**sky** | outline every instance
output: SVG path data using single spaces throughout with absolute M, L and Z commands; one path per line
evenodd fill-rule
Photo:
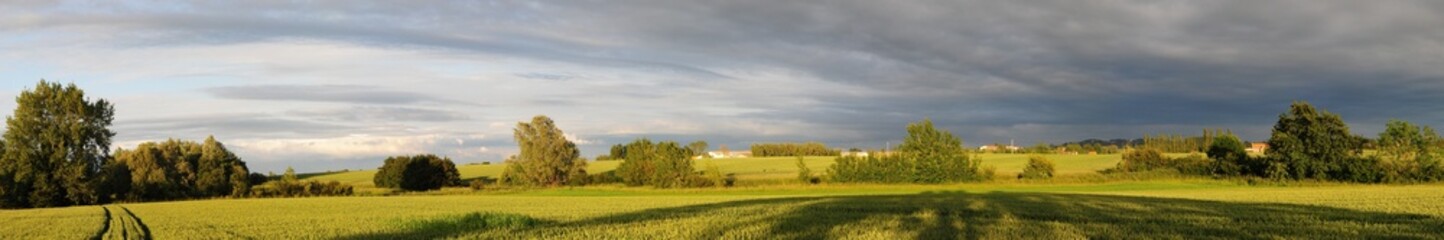
M 387 156 L 432 153 L 463 163 L 496 161 L 517 151 L 511 128 L 535 115 L 549 115 L 589 157 L 604 153 L 609 146 L 643 137 L 684 143 L 698 140 L 739 149 L 756 142 L 819 141 L 835 147 L 877 149 L 901 141 L 906 124 L 927 118 L 962 138 L 967 146 L 1013 142 L 1023 145 L 1090 139 L 1135 138 L 1154 133 L 1197 134 L 1206 128 L 1227 128 L 1248 140 L 1265 140 L 1276 118 L 1293 101 L 1302 100 L 1341 115 L 1356 135 L 1375 136 L 1391 118 L 1440 127 L 1444 115 L 1444 1 L 1078 1 L 750 1 L 321 1 L 0 1 L 0 99 L 11 99 L 42 79 L 79 85 L 92 98 L 115 103 L 114 147 L 130 148 L 141 142 L 173 138 L 199 141 L 212 134 L 249 163 L 253 171 L 373 169 Z M 0 116 L 14 111 L 14 101 L 0 101 Z

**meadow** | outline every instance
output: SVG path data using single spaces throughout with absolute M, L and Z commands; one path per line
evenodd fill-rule
M 796 178 L 798 169 L 795 157 L 757 157 L 755 158 L 735 158 L 701 159 L 694 161 L 694 167 L 702 171 L 708 162 L 714 163 L 723 174 L 733 174 L 738 180 L 738 186 L 770 185 L 790 181 Z M 1109 155 L 1043 155 L 1054 161 L 1057 166 L 1059 176 L 1086 175 L 1101 170 L 1114 167 L 1121 158 L 1117 153 Z M 377 192 L 372 179 L 377 170 L 370 170 L 350 170 L 342 172 L 304 174 L 300 176 L 302 180 L 337 181 L 357 187 L 359 192 Z M 1021 172 L 1027 162 L 1028 154 L 976 154 L 984 161 L 983 165 L 996 167 L 998 178 L 1010 178 Z M 505 166 L 504 164 L 466 164 L 456 166 L 462 179 L 466 180 L 484 177 L 499 178 Z M 815 174 L 823 174 L 833 163 L 833 157 L 804 157 L 804 163 Z M 617 161 L 588 162 L 587 172 L 596 173 L 614 170 L 621 162 Z
M 1261 238 L 1398 238 L 1431 239 L 1444 228 L 1444 185 L 1371 185 L 1301 182 L 1250 185 L 1241 181 L 1183 177 L 1166 173 L 1095 181 L 1020 181 L 1003 178 L 987 183 L 931 185 L 820 184 L 780 183 L 706 189 L 659 189 L 611 185 L 540 189 L 511 189 L 476 191 L 452 189 L 439 193 L 386 196 L 203 200 L 0 211 L 0 238 L 76 239 L 97 236 L 108 239 L 148 237 L 167 239 L 389 239 L 468 238 L 587 239 L 648 239 L 749 238 L 815 239 L 819 238 L 874 239 L 1160 238 L 1256 239 Z M 714 159 L 722 170 L 757 179 L 783 178 L 796 167 L 793 158 Z M 1053 156 L 1061 172 L 1083 180 L 1117 161 L 1116 156 Z M 1020 167 L 1026 156 L 984 156 L 985 164 L 995 164 L 1001 176 Z M 309 176 L 313 178 L 370 182 L 365 170 Z M 499 166 L 467 165 L 462 174 L 472 178 L 501 172 Z M 827 158 L 808 158 L 808 164 L 815 172 L 825 168 Z M 605 163 L 590 166 L 602 170 Z

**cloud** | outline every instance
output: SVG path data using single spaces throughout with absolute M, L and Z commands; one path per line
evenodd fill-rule
M 433 97 L 420 93 L 388 90 L 372 86 L 346 85 L 255 85 L 253 86 L 229 86 L 208 88 L 204 90 L 217 98 L 249 100 L 337 102 L 354 103 L 379 104 L 400 104 L 439 103 L 469 105 L 475 104 Z
M 308 118 L 320 121 L 343 122 L 394 122 L 398 121 L 411 122 L 445 122 L 470 120 L 471 118 L 465 114 L 444 110 L 418 108 L 400 107 L 355 106 L 347 108 L 324 109 L 314 110 L 299 110 L 289 111 L 288 115 Z
M 902 138 L 904 125 L 927 117 L 971 143 L 1073 141 L 1085 138 L 1133 138 L 1159 132 L 1192 134 L 1203 128 L 1228 127 L 1250 139 L 1264 139 L 1275 117 L 1293 100 L 1305 100 L 1340 114 L 1361 134 L 1371 135 L 1390 117 L 1428 125 L 1444 125 L 1444 72 L 1443 4 L 1436 1 L 929 1 L 837 1 L 824 4 L 777 1 L 640 1 L 608 2 L 384 2 L 359 4 L 348 2 L 33 3 L 0 9 L 1 77 L 8 79 L 73 78 L 91 93 L 123 103 L 116 127 L 124 140 L 206 134 L 251 142 L 257 158 L 366 164 L 370 156 L 332 154 L 351 147 L 501 155 L 516 151 L 506 139 L 470 139 L 471 134 L 510 136 L 512 124 L 538 114 L 550 115 L 589 155 L 638 137 L 682 141 L 701 140 L 737 147 L 763 141 L 823 141 L 835 145 L 877 148 Z M 341 144 L 362 133 L 377 146 Z M 406 136 L 437 136 L 439 143 Z M 311 148 L 302 141 L 325 141 Z

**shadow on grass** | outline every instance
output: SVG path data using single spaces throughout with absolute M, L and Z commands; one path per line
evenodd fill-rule
M 551 239 L 568 238 L 679 238 L 687 239 L 714 238 L 821 239 L 844 237 L 859 238 L 969 239 L 1144 238 L 1232 239 L 1287 238 L 1317 239 L 1354 238 L 1437 238 L 1444 229 L 1444 219 L 1416 214 L 1393 214 L 1314 206 L 1285 204 L 1239 203 L 1158 198 L 1072 194 L 994 192 L 981 194 L 957 192 L 935 192 L 912 195 L 811 197 L 747 200 L 637 211 L 569 222 L 543 223 L 504 230 L 442 227 L 418 229 L 411 232 L 362 238 L 473 236 L 498 236 Z
M 407 222 L 401 224 L 405 230 L 401 232 L 368 234 L 346 237 L 340 239 L 430 239 L 449 238 L 468 233 L 484 231 L 509 230 L 516 230 L 529 228 L 535 226 L 554 223 L 548 221 L 535 219 L 525 215 L 502 213 L 468 213 L 470 214 L 459 215 L 419 221 Z

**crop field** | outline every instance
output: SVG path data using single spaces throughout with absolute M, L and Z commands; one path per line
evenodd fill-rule
M 734 174 L 741 185 L 771 184 L 780 181 L 794 179 L 797 175 L 796 157 L 758 157 L 752 158 L 701 159 L 694 161 L 694 167 L 701 171 L 709 161 L 716 165 L 725 174 Z M 1122 156 L 1117 154 L 1107 155 L 1042 155 L 1054 161 L 1057 166 L 1059 176 L 1075 175 L 1091 173 L 1115 166 Z M 377 170 L 354 170 L 344 172 L 305 174 L 303 180 L 337 181 L 355 186 L 363 190 L 375 187 L 372 179 Z M 996 167 L 999 178 L 1008 178 L 1022 171 L 1029 155 L 1023 154 L 979 154 L 974 156 L 984 159 L 983 165 Z M 462 179 L 470 179 L 482 177 L 498 178 L 506 165 L 501 164 L 483 165 L 475 164 L 457 166 Z M 833 163 L 833 157 L 805 157 L 804 161 L 814 174 L 823 174 Z M 614 170 L 621 161 L 588 162 L 587 172 L 596 173 Z
M 0 211 L 0 239 L 156 238 L 161 239 L 414 239 L 441 238 L 628 239 L 764 238 L 803 239 L 832 238 L 856 239 L 941 238 L 997 239 L 1038 238 L 1439 238 L 1444 222 L 1444 185 L 1367 185 L 1320 183 L 1291 183 L 1286 186 L 1248 185 L 1238 181 L 1163 176 L 1088 182 L 1040 182 L 1001 180 L 987 183 L 937 185 L 829 184 L 773 183 L 726 188 L 664 189 L 607 185 L 570 188 L 471 190 L 451 189 L 440 194 L 340 197 L 200 200 Z M 787 178 L 796 173 L 794 158 L 712 159 L 724 171 L 751 178 Z M 1047 155 L 1058 164 L 1060 174 L 1086 176 L 1115 164 L 1117 155 Z M 983 155 L 986 165 L 995 165 L 1002 176 L 1020 168 L 1027 155 Z M 371 171 L 352 171 L 308 176 L 317 179 L 369 184 Z M 500 174 L 500 165 L 468 165 L 460 167 L 467 178 Z M 830 158 L 807 158 L 810 169 L 824 169 Z M 597 170 L 615 169 L 615 161 L 590 165 Z
M 75 239 L 93 235 L 114 236 L 119 228 L 163 238 L 325 238 L 338 239 L 459 238 L 537 238 L 562 239 L 631 238 L 838 238 L 879 239 L 912 238 L 982 238 L 986 239 L 1047 238 L 1436 238 L 1444 224 L 1444 185 L 1387 186 L 1369 185 L 1330 185 L 1279 187 L 1239 185 L 1218 181 L 1159 180 L 1096 184 L 838 185 L 757 187 L 722 189 L 661 189 L 594 187 L 429 196 L 353 197 L 209 200 L 3 211 L 0 215 L 7 223 L 0 231 L 5 238 Z M 24 226 L 63 226 L 40 229 Z M 105 222 L 107 208 L 112 219 Z

